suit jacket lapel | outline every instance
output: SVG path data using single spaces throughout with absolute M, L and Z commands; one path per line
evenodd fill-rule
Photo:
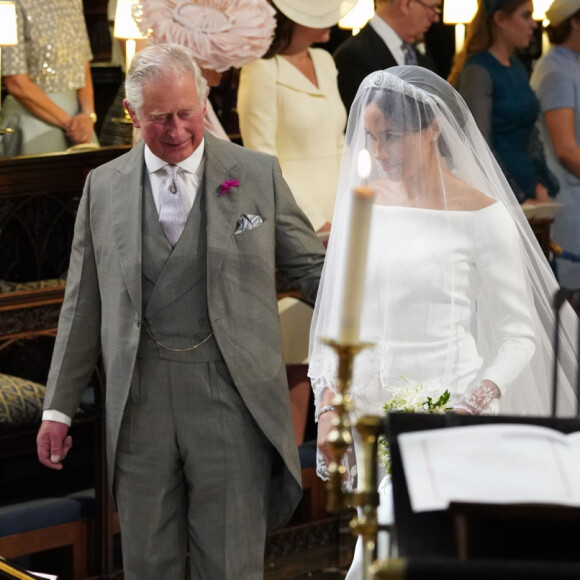
M 124 281 L 133 306 L 137 314 L 142 312 L 142 203 L 143 195 L 144 145 L 142 141 L 132 149 L 117 167 L 117 174 L 113 176 L 111 183 L 115 185 L 112 191 L 113 223 L 113 235 L 119 251 L 119 256 L 122 264 Z
M 228 147 L 223 147 L 219 139 L 205 132 L 205 186 L 206 202 L 208 285 L 210 292 L 216 281 L 226 254 L 233 247 L 233 235 L 237 221 L 243 211 L 242 199 L 245 187 L 243 179 L 247 169 L 228 153 Z M 142 210 L 144 159 L 143 155 L 144 145 L 142 141 L 128 153 L 122 164 L 117 165 L 117 174 L 112 197 L 113 215 L 113 233 L 119 252 L 125 284 L 135 311 L 141 314 L 142 306 Z M 225 195 L 220 195 L 221 184 L 228 180 L 237 180 L 241 186 L 232 189 Z
M 397 65 L 397 63 L 384 41 L 369 23 L 367 23 L 360 32 L 361 38 L 367 41 L 370 50 L 365 51 L 368 56 L 369 63 L 373 68 L 382 69 Z
M 205 131 L 205 176 L 207 251 L 208 297 L 212 295 L 211 291 L 216 281 L 226 254 L 233 246 L 233 236 L 237 221 L 243 211 L 241 202 L 246 187 L 244 183 L 245 167 L 229 154 L 228 147 L 224 147 L 219 139 Z M 228 180 L 236 180 L 241 184 L 224 195 L 220 195 L 221 184 Z

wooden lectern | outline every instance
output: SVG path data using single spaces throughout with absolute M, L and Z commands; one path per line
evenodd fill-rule
M 580 550 L 577 545 L 580 534 L 580 508 L 537 504 L 513 504 L 453 503 L 445 510 L 416 513 L 412 511 L 398 440 L 399 435 L 406 432 L 474 425 L 510 423 L 544 426 L 565 433 L 580 431 L 580 421 L 576 419 L 499 416 L 469 416 L 454 414 L 441 415 L 392 413 L 385 420 L 385 430 L 391 454 L 392 479 L 395 515 L 394 538 L 399 557 L 412 560 L 430 558 L 449 559 L 448 563 L 473 560 L 500 561 L 569 562 L 580 578 Z

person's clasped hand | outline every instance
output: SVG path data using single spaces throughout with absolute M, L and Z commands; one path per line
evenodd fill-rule
M 66 130 L 67 137 L 75 144 L 88 143 L 92 141 L 93 127 L 93 123 L 87 114 L 83 113 L 79 113 L 72 117 Z

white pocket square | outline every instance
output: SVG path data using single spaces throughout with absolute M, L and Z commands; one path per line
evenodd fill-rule
M 258 215 L 246 214 L 242 214 L 239 219 L 237 224 L 236 231 L 233 233 L 236 235 L 255 228 L 260 226 L 263 222 L 262 218 Z

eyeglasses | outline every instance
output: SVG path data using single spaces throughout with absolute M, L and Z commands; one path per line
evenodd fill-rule
M 422 0 L 416 0 L 417 4 L 418 3 L 430 13 L 431 17 L 441 18 L 442 14 L 442 7 L 439 5 L 431 5 L 427 4 Z

